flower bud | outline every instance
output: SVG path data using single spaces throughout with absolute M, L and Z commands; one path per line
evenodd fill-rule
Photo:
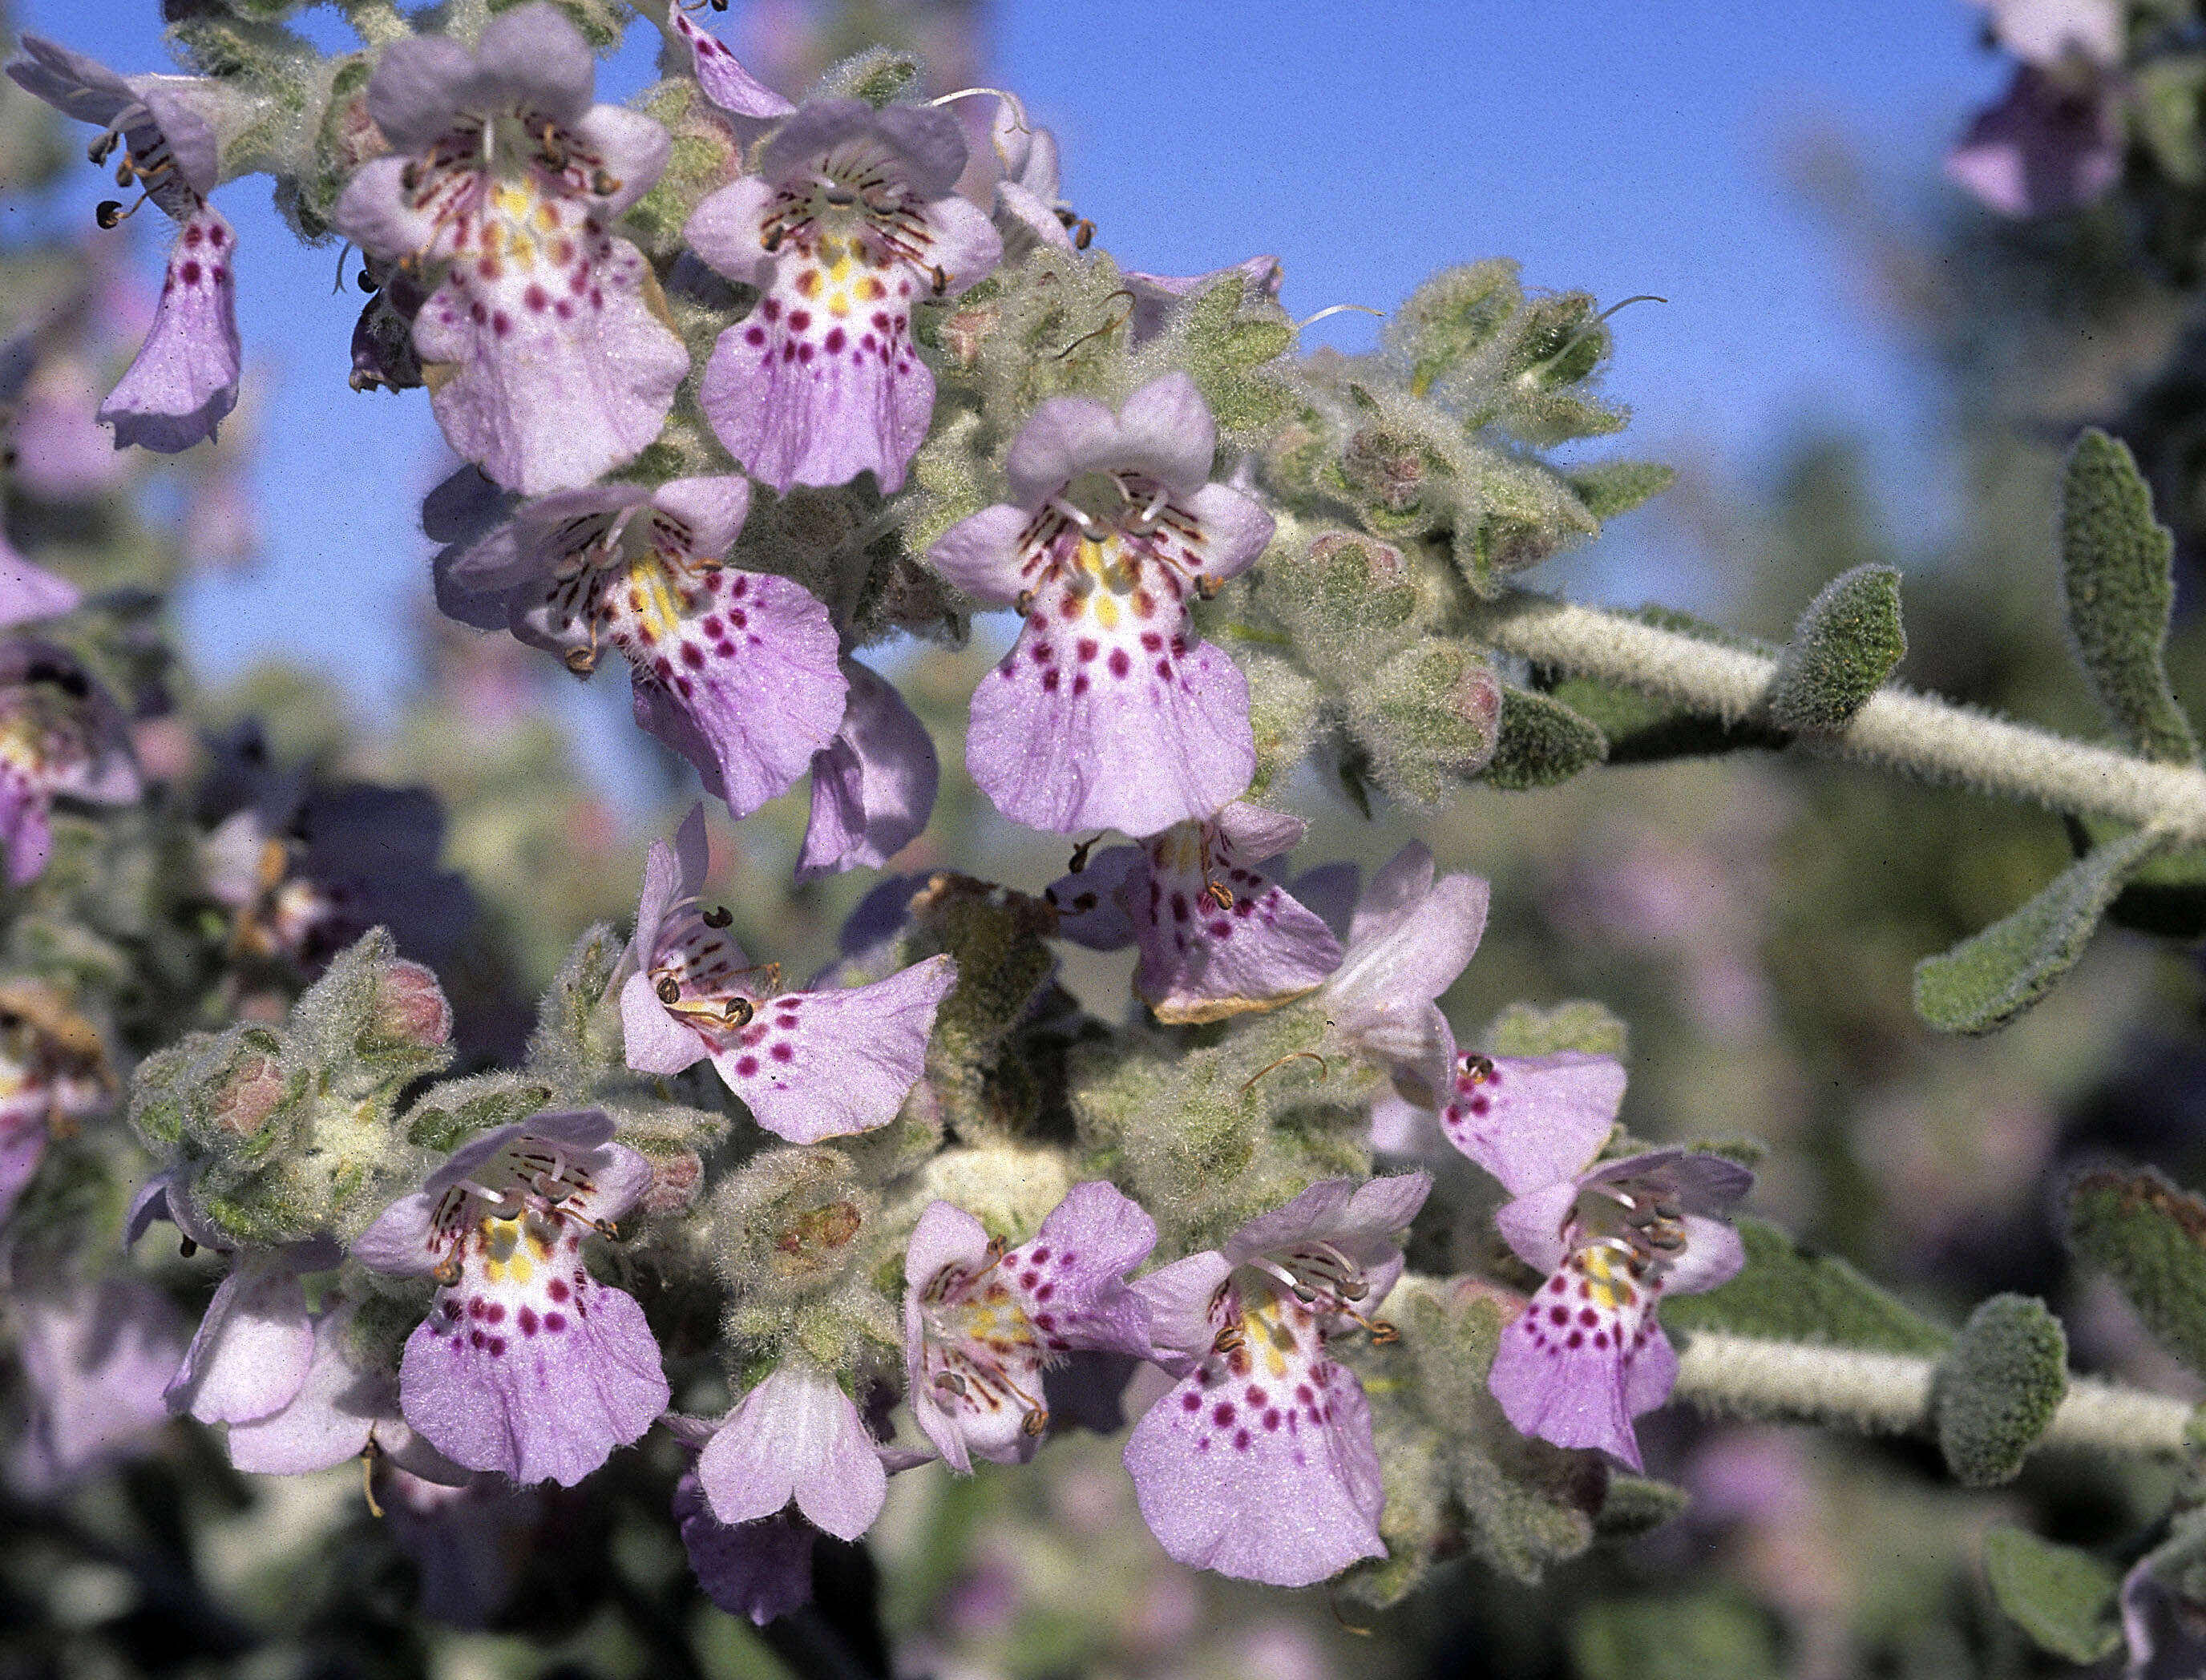
M 452 1031 L 452 1013 L 434 973 L 421 963 L 397 958 L 385 965 L 377 976 L 367 1034 L 388 1045 L 414 1045 L 428 1051 L 449 1045 Z
M 241 1138 L 259 1131 L 283 1100 L 287 1082 L 282 1063 L 272 1056 L 252 1051 L 241 1059 L 210 1094 L 209 1116 L 216 1125 Z

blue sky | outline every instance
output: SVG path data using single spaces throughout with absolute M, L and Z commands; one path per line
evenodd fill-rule
M 1961 0 L 1455 0 L 1453 4 L 1160 3 L 1159 0 L 1004 0 L 993 19 L 997 73 L 1062 140 L 1068 192 L 1123 263 L 1156 272 L 1196 272 L 1264 250 L 1283 258 L 1285 306 L 1298 316 L 1343 301 L 1388 308 L 1438 265 L 1493 254 L 1518 257 L 1530 284 L 1667 297 L 1622 314 L 1610 390 L 1637 409 L 1633 453 L 1697 457 L 1750 481 L 1805 425 L 1850 426 L 1878 439 L 1896 471 L 1931 418 L 1902 355 L 1865 305 L 1840 247 L 1782 180 L 1783 148 L 1813 124 L 1838 129 L 1901 198 L 1932 199 L 1942 143 L 2002 80 Z M 331 293 L 335 251 L 300 249 L 274 217 L 265 182 L 243 181 L 217 198 L 239 229 L 240 316 L 263 416 L 258 468 L 270 553 L 250 575 L 194 583 L 182 605 L 196 659 L 218 676 L 282 652 L 344 681 L 371 710 L 386 706 L 407 682 L 405 623 L 426 604 L 426 546 L 414 527 L 414 502 L 433 474 L 435 432 L 421 393 L 354 395 L 343 384 L 357 292 Z M 153 0 L 17 0 L 21 27 L 86 50 L 126 72 L 166 68 Z M 649 80 L 653 32 L 640 25 L 605 82 L 617 95 Z M 1649 537 L 1626 521 L 1595 570 L 1626 581 Z M 89 167 L 64 180 L 61 211 L 86 217 L 111 184 Z M 1320 324 L 1305 342 L 1368 345 L 1377 324 L 1352 314 Z M 1930 506 L 1937 487 L 1917 481 L 1902 492 Z M 0 206 L 0 228 L 23 228 L 22 209 Z

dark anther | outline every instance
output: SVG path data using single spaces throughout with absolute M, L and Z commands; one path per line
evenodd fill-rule
M 1036 592 L 1032 589 L 1025 589 L 1019 593 L 1015 602 L 1016 611 L 1023 618 L 1031 613 L 1036 599 Z
M 104 200 L 95 207 L 95 223 L 102 229 L 111 229 L 118 226 L 126 213 L 120 200 Z
M 701 919 L 707 926 L 716 930 L 724 929 L 730 926 L 732 920 L 732 913 L 725 906 L 718 906 L 702 912 Z
M 1194 581 L 1194 590 L 1199 599 L 1207 601 L 1215 598 L 1222 586 L 1219 581 L 1211 576 L 1198 575 Z
M 597 659 L 597 652 L 593 647 L 582 646 L 568 649 L 563 658 L 568 670 L 579 676 L 588 676 L 593 672 Z
M 1373 1320 L 1369 1326 L 1370 1339 L 1374 1344 L 1382 1345 L 1393 1344 L 1400 1340 L 1399 1330 L 1391 1323 L 1384 1320 Z
M 448 1288 L 458 1284 L 462 1275 L 462 1265 L 457 1256 L 448 1254 L 437 1264 L 431 1274 L 432 1280 L 441 1286 Z
M 784 229 L 777 223 L 765 235 L 761 241 L 763 250 L 770 255 L 778 250 L 784 236 Z
M 136 170 L 134 158 L 127 152 L 116 168 L 115 174 L 115 184 L 119 188 L 128 188 L 136 177 Z
M 1494 1065 L 1491 1059 L 1482 1054 L 1472 1053 L 1467 1055 L 1464 1061 L 1464 1070 L 1474 1084 L 1484 1082 L 1494 1075 Z
M 118 132 L 108 131 L 97 137 L 88 146 L 86 154 L 89 161 L 95 165 L 103 164 L 122 139 Z
M 738 998 L 729 1001 L 725 1012 L 730 1026 L 739 1028 L 748 1025 L 754 1016 L 754 1008 L 748 999 Z
M 356 277 L 356 284 L 363 294 L 374 295 L 380 288 L 380 283 L 372 274 L 367 267 L 363 266 Z
M 665 975 L 659 979 L 655 986 L 656 993 L 663 1004 L 672 1005 L 681 1002 L 681 988 L 678 980 L 671 975 Z
M 179 1242 L 179 1254 L 182 1258 L 191 1259 L 198 1252 L 198 1245 L 194 1241 L 188 1236 L 182 1236 Z
M 824 197 L 830 206 L 840 208 L 849 207 L 857 203 L 858 194 L 850 187 L 831 186 L 825 189 Z
M 1039 1409 L 1026 1415 L 1022 1425 L 1022 1432 L 1030 1438 L 1039 1438 L 1045 1433 L 1048 1427 L 1049 1415 L 1046 1409 Z
M 948 289 L 949 277 L 945 269 L 939 264 L 931 268 L 933 295 L 942 296 Z
M 1068 863 L 1068 872 L 1073 873 L 1083 873 L 1088 865 L 1090 852 L 1103 837 L 1100 834 L 1086 841 L 1077 843 Z
M 401 179 L 402 189 L 410 194 L 418 188 L 420 182 L 420 165 L 418 161 L 410 160 L 402 168 Z
M 601 167 L 593 171 L 590 184 L 590 192 L 598 196 L 611 196 L 621 189 L 623 182 Z
M 1089 247 L 1093 241 L 1096 229 L 1092 221 L 1083 218 L 1075 223 L 1073 241 L 1076 250 L 1084 251 Z

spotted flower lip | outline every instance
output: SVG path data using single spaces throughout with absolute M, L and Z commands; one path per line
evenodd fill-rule
M 173 76 L 122 77 L 89 58 L 39 38 L 26 37 L 25 56 L 9 62 L 7 73 L 21 86 L 67 115 L 98 125 L 103 132 L 89 150 L 94 162 L 104 163 L 119 142 L 123 152 L 118 180 L 134 182 L 182 228 L 170 254 L 152 325 L 135 359 L 100 407 L 96 418 L 114 428 L 116 445 L 175 454 L 212 438 L 237 400 L 242 354 L 235 315 L 235 235 L 227 221 L 205 201 L 220 176 L 218 134 L 210 112 L 224 96 L 205 79 Z M 118 202 L 101 206 L 103 226 L 128 213 Z
M 1045 1372 L 1075 1350 L 1152 1355 L 1148 1303 L 1123 1281 L 1154 1248 L 1157 1228 L 1146 1212 L 1108 1183 L 1076 1184 L 1027 1243 L 1006 1250 L 969 1212 L 937 1200 L 922 1213 L 907 1248 L 904 1311 L 908 1388 L 918 1426 L 955 1470 L 969 1474 L 973 1456 L 1005 1463 L 1024 1462 L 1038 1449 L 1050 1419 L 1043 1392 Z
M 563 492 L 529 503 L 473 547 L 448 549 L 438 563 L 439 604 L 463 623 L 504 617 L 521 640 L 560 653 L 570 670 L 587 676 L 609 643 L 630 663 L 635 717 L 640 727 L 690 760 L 710 790 L 739 819 L 788 789 L 831 744 L 844 718 L 849 684 L 838 663 L 838 636 L 825 605 L 795 581 L 722 565 L 748 512 L 748 483 L 738 474 L 674 480 L 653 487 L 618 483 Z
M 613 1121 L 600 1110 L 550 1111 L 484 1133 L 463 1144 L 414 1193 L 388 1207 L 354 1244 L 354 1256 L 377 1272 L 433 1278 L 440 1286 L 428 1315 L 407 1340 L 398 1379 L 403 1419 L 456 1465 L 499 1472 L 524 1485 L 550 1479 L 571 1486 L 648 1430 L 670 1398 L 655 1341 L 634 1297 L 592 1278 L 581 1260 L 582 1240 L 632 1208 L 652 1182 L 650 1163 L 613 1140 Z
M 1488 1385 L 1516 1428 L 1559 1445 L 1601 1449 L 1637 1470 L 1642 1462 L 1631 1419 L 1665 1403 L 1676 1379 L 1676 1357 L 1654 1315 L 1661 1297 L 1717 1288 L 1744 1266 L 1744 1246 L 1726 1216 L 1754 1183 L 1749 1170 L 1719 1156 L 1668 1147 L 1603 1162 L 1626 1084 L 1621 1063 L 1609 1057 L 1566 1051 L 1535 1057 L 1499 1057 L 1463 1052 L 1440 1122 L 1450 1142 L 1497 1177 L 1513 1195 L 1494 1215 L 1499 1230 L 1519 1257 L 1547 1276 L 1523 1313 L 1504 1330 Z
M 744 119 L 769 120 L 789 116 L 797 107 L 749 73 L 719 39 L 698 25 L 677 0 L 643 0 L 641 8 L 658 23 L 671 47 L 682 54 L 707 98 L 724 112 Z
M 1430 1177 L 1416 1173 L 1368 1181 L 1327 1180 L 1240 1229 L 1222 1249 L 1195 1254 L 1139 1279 L 1133 1287 L 1150 1304 L 1153 1339 L 1179 1380 L 1138 1422 L 1124 1453 L 1144 1519 L 1168 1553 L 1180 1562 L 1268 1584 L 1298 1588 L 1326 1579 L 1359 1559 L 1386 1555 L 1377 1527 L 1385 1501 L 1367 1400 L 1355 1375 L 1329 1356 L 1326 1342 L 1386 1297 L 1403 1268 L 1398 1238 L 1430 1192 Z
M 1195 637 L 1189 608 L 1254 563 L 1271 539 L 1273 520 L 1251 497 L 1209 480 L 1216 433 L 1207 407 L 1189 376 L 1173 372 L 1140 387 L 1116 412 L 1086 398 L 1052 398 L 1038 407 L 1011 447 L 1005 468 L 1013 501 L 989 507 L 951 528 L 928 552 L 936 570 L 977 601 L 1017 606 L 1026 623 L 1013 649 L 980 682 L 972 701 L 966 758 L 973 777 L 1007 819 L 1050 832 L 1109 827 L 1141 837 L 1209 816 L 1246 789 L 1255 765 L 1245 678 L 1223 651 Z
M 894 1118 L 923 1071 L 927 1042 L 939 1004 L 957 982 L 957 966 L 948 956 L 935 956 L 872 984 L 838 989 L 779 989 L 778 964 L 754 964 L 726 931 L 726 913 L 708 914 L 698 899 L 708 864 L 702 806 L 685 818 L 674 844 L 654 843 L 647 862 L 635 931 L 608 988 L 620 998 L 627 1064 L 638 1071 L 671 1075 L 708 1057 L 730 1090 L 742 1099 L 760 1126 L 793 1141 L 808 1143 L 879 1127 Z
M 42 873 L 51 851 L 51 810 L 56 797 L 67 796 L 101 804 L 128 804 L 140 797 L 140 783 L 122 712 L 72 655 L 54 646 L 27 637 L 0 641 L 0 839 L 7 846 L 9 881 L 20 886 Z
M 413 343 L 426 367 L 443 363 L 432 407 L 452 447 L 500 484 L 531 495 L 584 485 L 632 459 L 658 435 L 689 362 L 679 339 L 653 309 L 647 264 L 609 224 L 653 185 L 668 158 L 671 137 L 648 116 L 593 100 L 594 60 L 577 30 L 550 4 L 534 3 L 494 17 L 472 53 L 443 37 L 409 37 L 386 48 L 367 89 L 367 110 L 394 150 L 356 170 L 331 214 L 334 225 L 372 255 L 442 275 L 414 319 Z
M 1341 946 L 1326 922 L 1270 878 L 1263 866 L 1298 844 L 1308 826 L 1302 819 L 1237 800 L 1201 822 L 1179 825 L 1136 846 L 1108 849 L 1053 885 L 1045 895 L 1060 910 L 1059 933 L 1092 949 L 1111 950 L 1135 942 L 1142 954 L 1134 987 L 1160 1020 L 1171 1024 L 1206 1022 L 1279 1006 L 1317 988 L 1341 962 Z
M 911 309 L 921 298 L 963 291 L 997 266 L 1002 242 L 984 213 L 953 192 L 967 157 L 964 134 L 954 115 L 941 110 L 896 105 L 878 111 L 860 99 L 808 101 L 765 146 L 758 170 L 707 197 L 690 217 L 684 237 L 699 257 L 724 276 L 757 287 L 763 295 L 754 313 L 721 334 L 704 374 L 700 400 L 720 441 L 748 473 L 784 495 L 793 485 L 839 486 L 869 470 L 883 495 L 897 491 L 932 420 L 935 383 L 910 337 Z

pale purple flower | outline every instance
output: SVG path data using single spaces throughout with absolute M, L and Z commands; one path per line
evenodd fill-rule
M 695 1471 L 714 1517 L 725 1525 L 742 1524 L 775 1516 L 793 1502 L 799 1514 L 817 1528 L 846 1540 L 856 1540 L 872 1525 L 885 1500 L 887 1469 L 856 1405 L 832 1377 L 796 1358 L 790 1358 L 750 1390 L 705 1442 Z
M 2200 1540 L 2195 1517 L 2181 1517 L 2173 1537 L 2139 1560 L 2124 1576 L 2119 1596 L 2120 1621 L 2126 1647 L 2125 1680 L 2195 1680 L 2206 1672 L 2206 1606 L 2185 1593 L 2179 1582 L 2196 1576 Z
M 463 876 L 438 868 L 444 833 L 444 816 L 436 795 L 423 789 L 388 789 L 365 783 L 310 783 L 303 773 L 272 771 L 263 760 L 219 766 L 217 773 L 243 771 L 233 794 L 253 801 L 224 818 L 200 843 L 202 880 L 210 896 L 233 911 L 232 944 L 238 955 L 283 959 L 311 974 L 376 925 L 388 927 L 402 950 L 432 962 L 441 962 L 456 948 L 474 919 L 476 903 Z M 218 748 L 219 754 L 242 760 L 265 749 L 254 730 Z
M 1462 1057 L 1440 1121 L 1452 1143 L 1498 1178 L 1512 1196 L 1494 1218 L 1517 1255 L 1548 1276 L 1523 1313 L 1504 1330 L 1488 1384 L 1508 1420 L 1522 1432 L 1565 1447 L 1602 1449 L 1636 1470 L 1643 1468 L 1631 1420 L 1666 1402 L 1677 1376 L 1676 1355 L 1654 1315 L 1664 1296 L 1712 1290 L 1738 1273 L 1744 1260 L 1743 1243 L 1726 1217 L 1754 1182 L 1749 1170 L 1721 1157 L 1669 1148 L 1604 1162 L 1597 1158 L 1612 1136 L 1625 1082 L 1622 1065 L 1609 1057 L 1567 1051 L 1535 1057 Z
M 1160 1020 L 1172 1024 L 1205 1022 L 1278 1006 L 1315 990 L 1342 961 L 1341 945 L 1324 920 L 1266 874 L 1263 866 L 1298 844 L 1308 826 L 1301 819 L 1237 800 L 1201 821 L 1179 824 L 1136 845 L 1105 849 L 1048 889 L 1046 897 L 1060 910 L 1059 933 L 1092 949 L 1111 950 L 1137 943 L 1142 956 L 1133 986 Z
M 1135 297 L 1129 325 L 1130 341 L 1137 347 L 1160 336 L 1171 321 L 1174 312 L 1186 301 L 1237 274 L 1243 280 L 1243 301 L 1276 301 L 1283 280 L 1283 270 L 1278 257 L 1267 254 L 1253 257 L 1228 268 L 1187 277 L 1166 277 L 1130 270 L 1122 272 L 1122 282 Z
M 1221 1251 L 1197 1253 L 1136 1281 L 1135 1290 L 1150 1303 L 1154 1344 L 1172 1354 L 1182 1379 L 1138 1422 L 1124 1453 L 1145 1522 L 1174 1559 L 1237 1578 L 1296 1588 L 1324 1580 L 1359 1559 L 1386 1555 L 1377 1527 L 1385 1501 L 1367 1400 L 1355 1375 L 1327 1355 L 1327 1338 L 1385 1297 L 1402 1271 L 1398 1236 L 1422 1205 L 1432 1181 L 1422 1172 L 1369 1181 L 1327 1180 L 1241 1228 Z
M 408 37 L 385 48 L 367 91 L 367 110 L 394 150 L 357 170 L 331 213 L 336 227 L 372 255 L 443 272 L 414 321 L 414 346 L 425 366 L 446 365 L 432 406 L 452 448 L 500 484 L 530 495 L 585 485 L 633 458 L 656 438 L 690 364 L 683 345 L 647 301 L 647 264 L 632 243 L 610 231 L 610 223 L 650 188 L 665 165 L 671 141 L 649 116 L 593 100 L 594 59 L 578 31 L 549 3 L 504 12 L 484 27 L 474 55 L 446 37 Z
M 997 266 L 1002 246 L 984 213 L 953 193 L 968 152 L 958 119 L 943 110 L 896 105 L 879 111 L 862 100 L 808 101 L 765 146 L 758 170 L 707 197 L 692 215 L 684 235 L 697 255 L 728 277 L 757 287 L 763 295 L 753 315 L 722 333 L 704 375 L 700 400 L 720 440 L 748 472 L 784 494 L 794 485 L 838 486 L 870 470 L 881 493 L 895 493 L 931 422 L 935 383 L 910 339 L 910 310 L 920 297 L 963 291 Z
M 2097 66 L 2109 68 L 2121 62 L 2126 36 L 2123 0 L 1975 0 L 1989 14 L 1987 21 L 1999 45 L 2025 63 L 2049 69 L 2074 56 Z
M 394 1463 L 377 1461 L 373 1474 L 381 1492 L 385 1520 L 394 1542 L 416 1564 L 420 1582 L 416 1608 L 425 1617 L 467 1631 L 481 1629 L 507 1604 L 540 1539 L 546 1513 L 546 1492 L 540 1487 L 518 1488 L 498 1475 L 476 1474 L 458 1484 L 420 1477 Z
M 818 1532 L 812 1525 L 784 1512 L 740 1523 L 723 1523 L 712 1512 L 694 1469 L 678 1480 L 671 1504 L 677 1526 L 693 1570 L 706 1596 L 720 1609 L 761 1626 L 811 1601 L 813 1554 Z
M 915 1421 L 954 1470 L 969 1474 L 973 1456 L 1005 1463 L 1024 1462 L 1038 1449 L 1050 1417 L 1043 1393 L 1045 1371 L 1076 1349 L 1150 1356 L 1148 1305 L 1123 1280 L 1154 1248 L 1157 1230 L 1147 1212 L 1106 1182 L 1075 1185 L 1028 1242 L 1006 1251 L 971 1214 L 945 1201 L 935 1200 L 921 1215 L 907 1247 L 904 1311 L 908 1390 Z
M 504 616 L 520 640 L 561 654 L 570 670 L 588 676 L 608 644 L 630 664 L 634 715 L 640 727 L 688 759 L 737 819 L 790 789 L 832 741 L 845 712 L 847 682 L 837 662 L 838 638 L 826 606 L 800 583 L 721 565 L 747 516 L 749 485 L 741 475 L 675 480 L 654 486 L 613 483 L 532 501 L 478 544 L 440 559 L 440 602 L 463 622 L 480 622 L 502 601 Z
M 296 1391 L 283 1406 L 259 1417 L 230 1424 L 226 1443 L 233 1467 L 250 1474 L 306 1474 L 359 1457 L 371 1447 L 408 1474 L 432 1481 L 456 1485 L 468 1480 L 468 1472 L 451 1464 L 414 1431 L 401 1414 L 397 1373 L 362 1364 L 351 1340 L 359 1301 L 339 1298 L 313 1320 L 312 1352 Z
M 644 0 L 641 7 L 666 34 L 670 48 L 678 52 L 711 103 L 730 115 L 746 119 L 769 120 L 791 115 L 796 106 L 749 73 L 724 44 L 699 25 L 677 0 Z
M 1457 1058 L 1453 1033 L 1435 1000 L 1454 982 L 1477 949 L 1486 922 L 1490 890 L 1483 879 L 1462 873 L 1435 877 L 1434 861 L 1426 847 L 1412 841 L 1373 877 L 1349 922 L 1345 955 L 1321 993 L 1330 1021 L 1361 1052 L 1387 1065 L 1405 1094 L 1430 1107 L 1448 1087 Z
M 807 1143 L 879 1127 L 893 1119 L 921 1074 L 936 1011 L 957 980 L 954 960 L 939 954 L 869 985 L 829 990 L 780 990 L 778 963 L 753 964 L 726 931 L 727 913 L 707 914 L 697 901 L 708 861 L 701 805 L 684 819 L 673 846 L 654 842 L 647 861 L 635 932 L 611 984 L 620 998 L 627 1064 L 636 1071 L 671 1075 L 707 1057 L 762 1127 L 793 1141 Z
M 75 610 L 82 599 L 81 592 L 69 581 L 25 559 L 9 545 L 3 533 L 0 533 L 0 628 L 9 628 L 66 614 Z
M 1255 563 L 1274 529 L 1271 515 L 1243 492 L 1208 481 L 1216 445 L 1213 418 L 1190 378 L 1172 372 L 1136 390 L 1117 413 L 1088 398 L 1053 398 L 1040 403 L 1012 444 L 1005 465 L 1014 501 L 992 506 L 954 526 L 928 553 L 945 578 L 981 602 L 1016 605 L 1027 623 L 1011 652 L 981 681 L 972 700 L 966 760 L 974 778 L 1007 818 L 1048 831 L 1112 826 L 1137 837 L 1210 816 L 1246 789 L 1255 765 L 1245 678 L 1224 651 L 1195 638 L 1189 605 Z
M 103 804 L 134 803 L 141 790 L 123 714 L 72 655 L 53 646 L 27 638 L 0 641 L 0 842 L 6 845 L 8 880 L 18 887 L 42 873 L 53 846 L 49 818 L 55 799 L 63 796 Z
M 4 1227 L 43 1157 L 49 1136 L 106 1106 L 114 1096 L 115 1086 L 97 1030 L 44 986 L 30 982 L 0 983 L 0 1230 Z
M 930 734 L 896 688 L 863 665 L 847 658 L 840 664 L 850 689 L 843 720 L 827 745 L 813 756 L 810 813 L 795 877 L 800 882 L 860 867 L 881 867 L 923 831 L 931 815 L 939 785 L 939 763 Z
M 158 1290 L 134 1276 L 111 1275 L 96 1283 L 23 1277 L 20 1272 L 9 1289 L 9 1307 L 30 1404 L 26 1429 L 9 1469 L 9 1480 L 26 1493 L 41 1497 L 146 1445 L 170 1416 L 162 1392 L 183 1352 L 185 1335 L 175 1309 Z
M 423 1189 L 392 1204 L 354 1244 L 354 1255 L 378 1272 L 433 1278 L 441 1285 L 427 1317 L 408 1339 L 399 1372 L 403 1419 L 456 1464 L 533 1483 L 550 1479 L 571 1486 L 648 1429 L 670 1397 L 656 1343 L 634 1297 L 592 1279 L 581 1260 L 582 1240 L 632 1208 L 651 1183 L 652 1168 L 641 1155 L 612 1141 L 613 1122 L 600 1110 L 544 1113 L 470 1138 L 430 1176 Z
M 15 405 L 8 426 L 15 483 L 33 497 L 49 503 L 82 503 L 108 494 L 121 484 L 129 465 L 119 457 L 112 438 L 95 420 L 101 396 L 92 371 L 74 354 L 55 354 L 41 360 Z M 5 397 L 4 380 L 0 380 L 0 397 Z
M 233 1254 L 231 1270 L 216 1290 L 182 1361 L 169 1384 L 167 1396 L 171 1409 L 206 1422 L 242 1423 L 270 1416 L 291 1403 L 305 1380 L 314 1352 L 314 1333 L 302 1280 L 304 1272 L 333 1267 L 342 1256 L 333 1242 L 310 1242 L 276 1250 L 243 1249 Z
M 1059 146 L 1051 129 L 1033 123 L 1021 104 L 1008 97 L 999 97 L 988 135 L 997 166 L 993 185 L 994 223 L 1003 238 L 1006 261 L 1014 260 L 1040 244 L 1070 252 L 1076 248 L 1073 228 L 1082 227 L 1092 238 L 1093 225 L 1081 223 L 1062 196 Z
M 2099 201 L 2120 177 L 2126 144 L 2118 100 L 2111 88 L 2092 80 L 2072 82 L 2026 63 L 2019 67 L 2006 96 L 1978 114 L 1944 160 L 1947 176 L 1988 207 L 2012 218 L 2030 217 L 2084 207 Z
M 236 403 L 242 355 L 235 317 L 234 234 L 226 220 L 205 202 L 220 177 L 218 133 L 209 115 L 214 84 L 196 78 L 170 76 L 122 77 L 91 59 L 37 37 L 24 38 L 25 54 L 5 67 L 16 83 L 65 114 L 102 128 L 89 155 L 103 164 L 120 142 L 122 177 L 143 186 L 146 196 L 182 225 L 170 253 L 153 321 L 138 355 L 98 410 L 98 419 L 114 426 L 116 448 L 136 444 L 168 454 L 211 438 Z M 102 209 L 102 222 L 110 222 L 117 205 Z

